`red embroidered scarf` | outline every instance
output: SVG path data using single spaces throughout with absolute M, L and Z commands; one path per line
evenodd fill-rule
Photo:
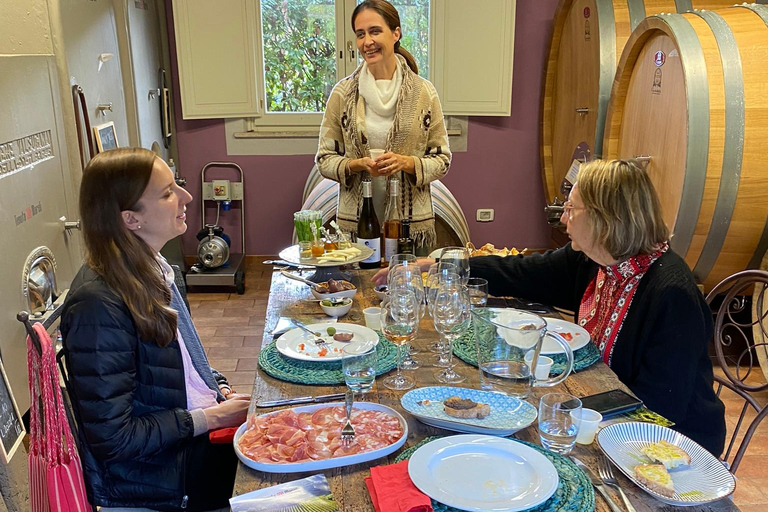
M 666 241 L 657 250 L 650 254 L 641 254 L 611 266 L 601 266 L 597 274 L 587 287 L 579 307 L 578 318 L 579 325 L 586 329 L 602 354 L 603 361 L 610 366 L 615 343 L 640 281 L 652 264 L 670 248 Z

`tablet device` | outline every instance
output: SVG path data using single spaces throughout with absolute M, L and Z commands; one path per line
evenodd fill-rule
M 600 413 L 606 418 L 635 410 L 643 406 L 643 402 L 639 399 L 619 389 L 613 390 L 583 397 L 580 399 L 584 408 L 592 409 Z

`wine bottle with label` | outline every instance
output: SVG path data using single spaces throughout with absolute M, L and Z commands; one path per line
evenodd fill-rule
M 410 237 L 410 221 L 406 220 L 402 220 L 402 235 L 400 239 L 399 237 L 397 248 L 397 254 L 415 254 L 414 249 L 414 245 L 413 241 Z
M 392 256 L 397 253 L 397 247 L 398 241 L 401 236 L 402 220 L 399 205 L 399 180 L 394 178 L 389 181 L 389 197 L 385 212 L 385 220 L 383 225 L 384 237 L 384 252 L 385 262 L 388 263 Z
M 373 203 L 372 194 L 372 185 L 371 181 L 367 180 L 362 182 L 363 203 L 358 221 L 357 232 L 357 242 L 373 249 L 373 254 L 368 258 L 360 262 L 359 266 L 364 269 L 377 268 L 381 266 L 381 231 L 379 221 L 376 215 Z

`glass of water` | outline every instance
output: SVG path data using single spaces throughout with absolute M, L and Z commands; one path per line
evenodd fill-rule
M 371 390 L 373 386 L 376 374 L 376 366 L 377 362 L 376 345 L 369 342 L 352 342 L 345 345 L 342 350 L 342 368 L 346 384 L 349 389 L 357 393 L 365 393 Z
M 540 398 L 538 423 L 541 443 L 543 447 L 550 451 L 560 454 L 568 454 L 573 448 L 580 427 L 582 405 L 579 399 L 569 394 L 561 393 L 549 393 Z
M 477 307 L 486 307 L 488 298 L 488 282 L 486 279 L 474 277 L 470 277 L 467 282 L 467 287 L 469 295 L 471 308 L 473 309 Z

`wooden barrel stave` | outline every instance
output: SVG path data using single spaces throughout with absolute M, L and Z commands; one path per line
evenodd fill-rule
M 672 247 L 686 259 L 698 281 L 708 290 L 726 276 L 754 265 L 765 250 L 768 203 L 762 190 L 768 182 L 768 160 L 763 149 L 768 142 L 764 128 L 768 119 L 768 98 L 759 92 L 768 79 L 768 57 L 763 50 L 768 43 L 767 23 L 754 12 L 768 13 L 764 6 L 740 6 L 713 12 L 696 12 L 679 15 L 653 17 L 645 20 L 630 39 L 620 61 L 609 106 L 604 144 L 605 158 L 629 158 L 645 152 L 654 154 L 648 170 L 661 196 L 667 222 L 673 231 Z M 668 56 L 672 50 L 679 54 L 679 69 L 685 73 L 671 82 L 667 72 L 675 70 L 674 59 L 667 58 L 664 64 L 664 87 L 677 88 L 678 96 L 666 103 L 670 111 L 661 113 L 651 107 L 637 108 L 643 101 L 640 85 L 647 79 L 648 57 L 660 49 L 663 38 L 674 46 L 662 49 Z M 634 137 L 627 127 L 664 125 L 672 124 L 678 134 L 660 132 L 649 138 Z M 685 97 L 680 101 L 679 90 L 684 90 Z M 683 187 L 669 184 L 676 179 Z

